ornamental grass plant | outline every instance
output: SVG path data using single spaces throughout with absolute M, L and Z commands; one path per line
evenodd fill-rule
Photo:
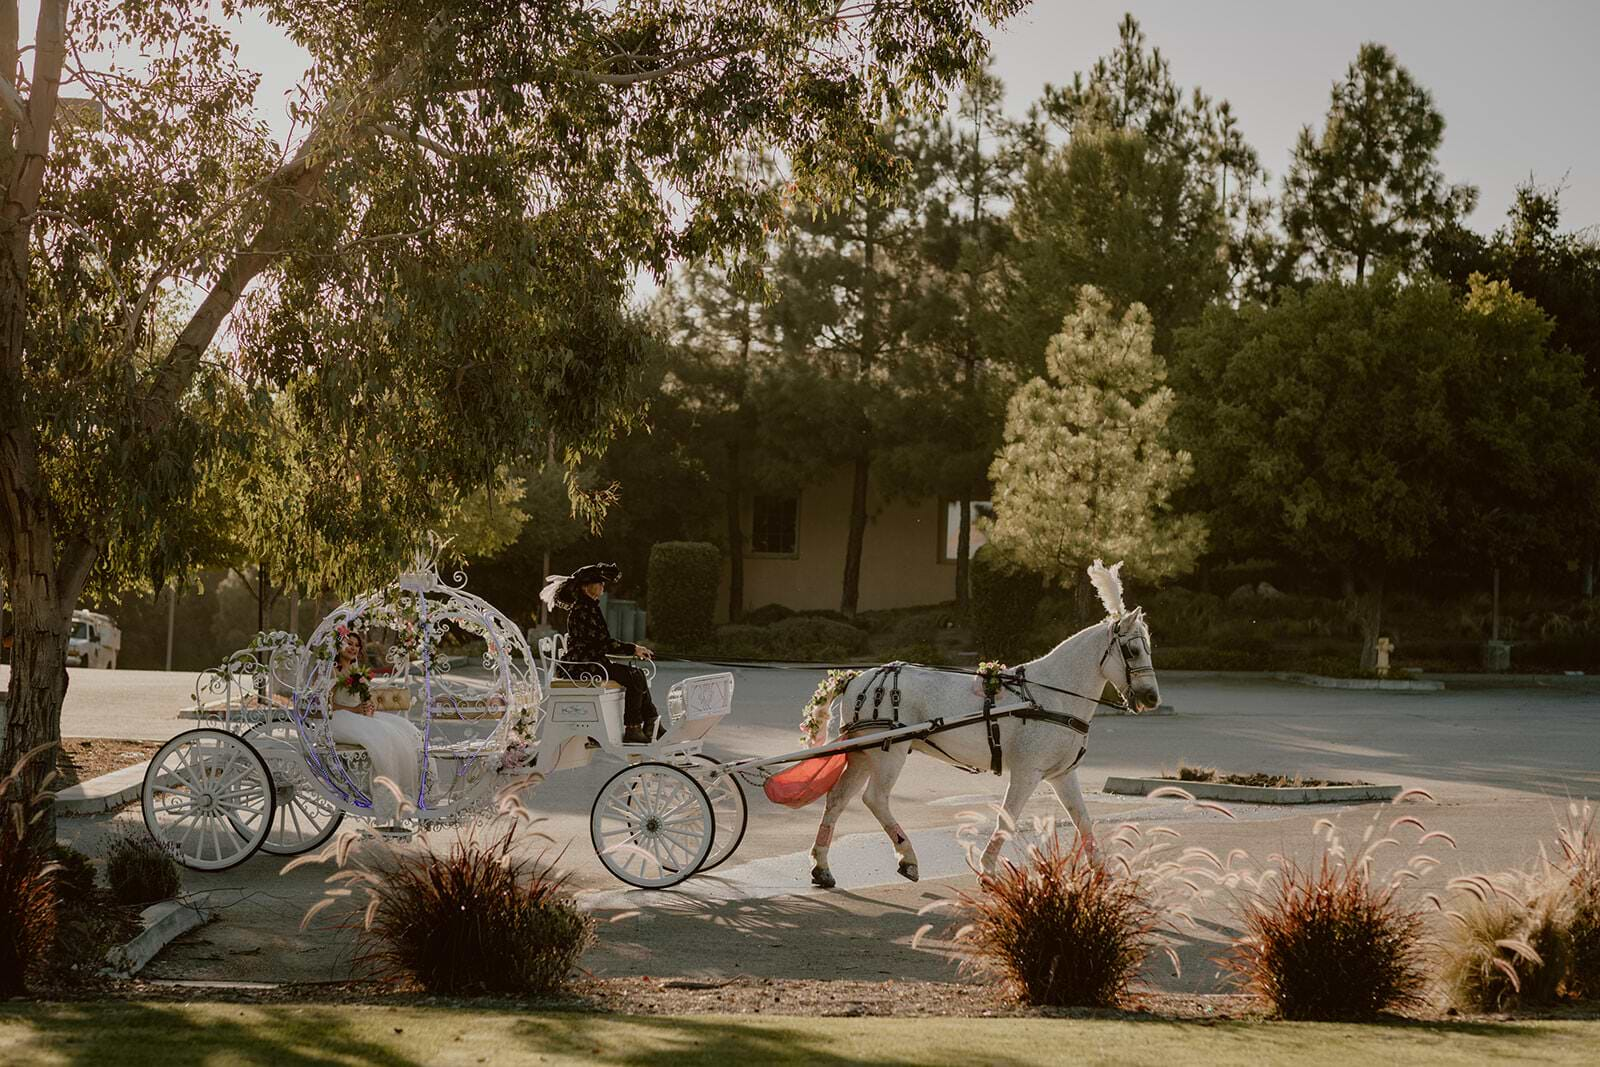
M 542 857 L 520 860 L 512 854 L 522 834 L 519 821 L 502 833 L 486 840 L 465 832 L 443 853 L 377 842 L 359 842 L 355 830 L 344 834 L 318 856 L 302 857 L 284 868 L 336 858 L 341 869 L 331 877 L 329 894 L 306 914 L 307 924 L 323 909 L 342 903 L 355 907 L 339 924 L 355 931 L 359 943 L 356 965 L 383 982 L 412 983 L 433 994 L 491 994 L 538 997 L 562 992 L 582 954 L 594 940 L 594 921 L 575 906 L 562 875 Z
M 57 909 L 55 866 L 34 827 L 53 798 L 48 793 L 28 800 L 20 796 L 20 773 L 28 762 L 52 746 L 45 746 L 25 756 L 0 783 L 0 998 L 23 994 L 28 981 L 46 966 L 56 933 Z
M 1359 854 L 1351 855 L 1331 820 L 1318 820 L 1315 831 L 1321 840 L 1321 854 L 1314 865 L 1303 865 L 1276 855 L 1276 865 L 1238 880 L 1236 914 L 1243 931 L 1219 962 L 1241 987 L 1270 1003 L 1281 1017 L 1293 1020 L 1364 1020 L 1424 1005 L 1428 978 L 1423 912 L 1400 897 L 1402 886 L 1440 862 L 1419 852 L 1385 879 L 1376 874 L 1376 857 L 1384 848 L 1401 844 L 1394 834 L 1407 823 L 1421 832 L 1419 847 L 1435 839 L 1455 847 L 1449 835 L 1431 832 L 1413 815 L 1393 817 L 1386 834 L 1377 837 L 1377 820 L 1365 831 Z
M 1566 983 L 1568 991 L 1580 998 L 1600 1001 L 1600 835 L 1597 831 L 1594 807 L 1587 803 L 1580 806 L 1570 804 L 1567 823 L 1557 831 L 1570 906 L 1568 910 L 1569 966 Z
M 1149 872 L 1121 855 L 1109 858 L 1081 837 L 1069 847 L 1062 844 L 1050 822 L 1040 825 L 1042 842 L 1029 845 L 1024 863 L 1001 858 L 993 873 L 979 873 L 977 892 L 959 894 L 954 905 L 967 922 L 954 936 L 967 968 L 1000 980 L 1015 998 L 1030 1005 L 1054 1007 L 1115 1007 L 1121 1003 L 1152 952 L 1159 947 L 1160 920 Z

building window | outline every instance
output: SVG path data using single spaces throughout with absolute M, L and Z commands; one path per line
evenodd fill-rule
M 960 502 L 950 501 L 943 505 L 943 526 L 944 532 L 941 556 L 941 562 L 954 562 L 958 559 Z M 993 519 L 994 510 L 990 501 L 972 501 L 969 506 L 972 520 L 969 557 L 987 542 L 987 537 L 979 528 L 978 522 L 980 518 Z
M 769 555 L 796 556 L 798 540 L 798 496 L 766 496 L 756 495 L 752 501 L 752 526 L 751 549 L 754 554 Z

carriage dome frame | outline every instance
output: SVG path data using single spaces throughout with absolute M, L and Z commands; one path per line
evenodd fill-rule
M 521 629 L 499 609 L 465 588 L 467 575 L 458 568 L 447 579 L 439 572 L 438 557 L 445 544 L 435 540 L 428 550 L 418 550 L 407 570 L 391 583 L 340 604 L 317 625 L 296 662 L 291 714 L 310 771 L 340 804 L 356 810 L 372 808 L 371 786 L 355 774 L 331 731 L 332 698 L 343 631 L 386 631 L 392 636 L 384 655 L 390 673 L 373 677 L 370 686 L 374 695 L 402 690 L 406 707 L 420 707 L 418 725 L 423 737 L 421 785 L 417 796 L 404 798 L 420 819 L 438 818 L 482 797 L 469 787 L 494 769 L 495 759 L 514 738 L 531 738 L 541 702 L 538 661 Z M 441 644 L 454 628 L 485 640 L 482 663 L 487 679 L 454 672 L 450 658 L 439 653 Z M 447 735 L 436 727 L 444 721 L 453 724 Z

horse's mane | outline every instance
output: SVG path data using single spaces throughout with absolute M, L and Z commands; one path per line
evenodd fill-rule
M 1088 576 L 1110 618 L 1119 618 L 1125 611 L 1120 573 L 1121 561 L 1107 567 L 1098 557 L 1087 570 Z

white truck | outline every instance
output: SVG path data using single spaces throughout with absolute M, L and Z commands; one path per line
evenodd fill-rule
M 122 635 L 115 622 L 106 615 L 79 610 L 73 612 L 73 622 L 67 654 L 67 665 L 93 668 L 116 669 Z

